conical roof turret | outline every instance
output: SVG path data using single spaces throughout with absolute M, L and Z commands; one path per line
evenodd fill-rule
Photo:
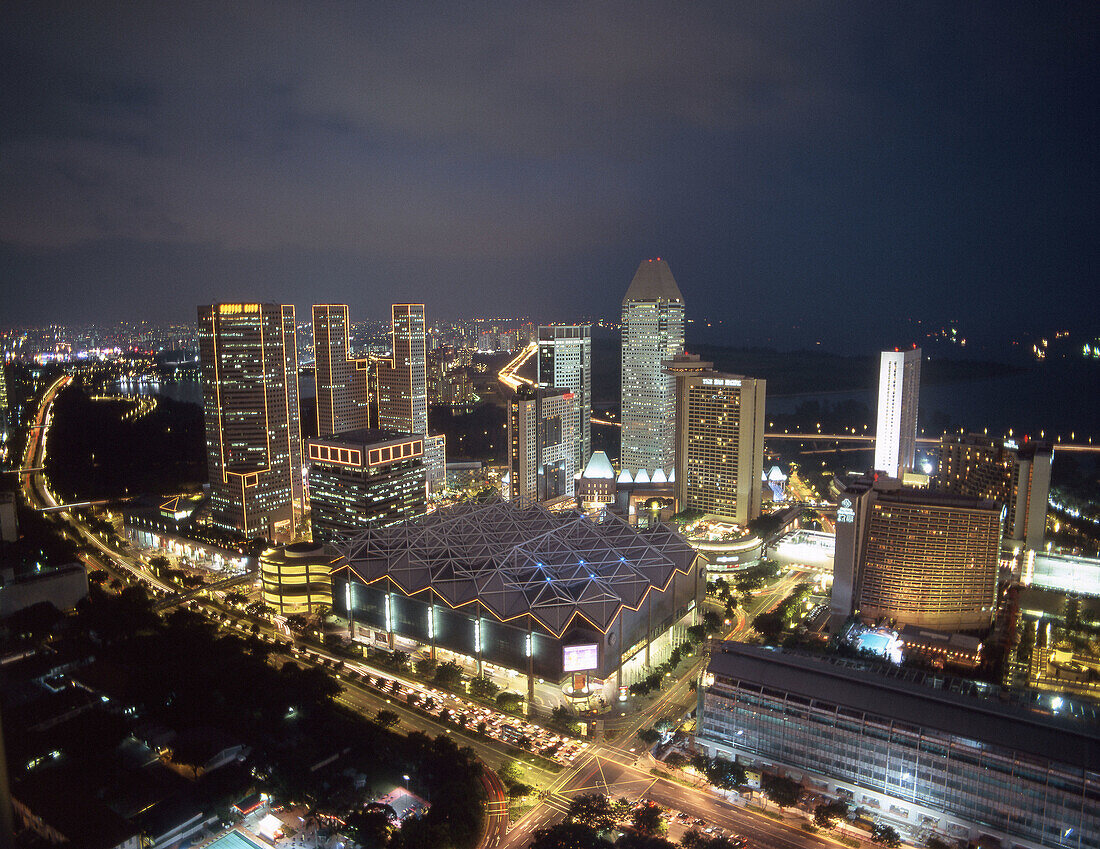
M 662 300 L 672 302 L 684 303 L 683 297 L 667 263 L 661 258 L 642 260 L 624 297 L 623 302 L 652 301 Z

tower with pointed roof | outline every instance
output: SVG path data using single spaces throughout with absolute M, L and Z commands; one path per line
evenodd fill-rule
M 639 266 L 622 302 L 622 361 L 621 382 L 622 440 L 620 465 L 633 474 L 645 469 L 651 476 L 658 468 L 667 476 L 675 466 L 675 379 L 663 369 L 663 363 L 684 352 L 684 299 L 666 261 L 657 258 L 643 261 Z

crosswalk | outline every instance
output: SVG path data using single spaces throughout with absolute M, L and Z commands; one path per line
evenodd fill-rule
M 542 804 L 552 808 L 563 814 L 567 813 L 571 802 L 571 798 L 559 792 L 555 791 L 547 795 L 541 799 Z

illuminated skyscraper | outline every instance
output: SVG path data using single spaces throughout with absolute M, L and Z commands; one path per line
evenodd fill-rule
M 633 473 L 643 469 L 651 474 L 659 468 L 667 475 L 673 469 L 675 461 L 675 379 L 664 370 L 663 363 L 684 351 L 684 300 L 667 263 L 659 259 L 642 261 L 622 302 L 622 348 L 621 391 L 622 428 L 621 467 Z
M 290 537 L 301 518 L 303 491 L 295 315 L 294 306 L 265 303 L 232 303 L 198 307 L 198 335 L 202 377 L 212 521 L 221 527 L 236 530 L 250 537 Z
M 1049 443 L 1032 441 L 1019 445 L 1015 442 L 995 440 L 983 435 L 970 434 L 966 435 L 944 435 L 941 440 L 939 467 L 935 483 L 940 491 L 992 500 L 1005 506 L 1004 538 L 1022 543 L 1027 549 L 1040 550 L 1044 542 L 1053 450 Z
M 889 619 L 900 624 L 953 631 L 987 629 L 995 613 L 1001 530 L 1001 505 L 989 500 L 903 487 L 898 480 L 871 474 L 852 482 L 838 496 L 836 545 L 831 596 L 831 630 L 835 635 L 852 612 L 869 621 Z
M 914 468 L 920 375 L 921 349 L 915 347 L 905 351 L 886 351 L 881 353 L 874 468 L 886 472 L 891 478 L 899 478 Z
M 760 515 L 762 495 L 765 381 L 713 371 L 712 363 L 701 361 L 698 356 L 684 355 L 666 363 L 677 382 L 676 411 L 676 492 L 679 509 L 695 509 L 743 525 Z
M 9 419 L 9 413 L 8 409 L 9 405 L 5 369 L 5 365 L 0 358 L 0 437 L 5 437 L 8 431 Z
M 522 497 L 543 501 L 574 494 L 574 464 L 578 411 L 575 395 L 569 389 L 520 385 L 510 402 L 508 420 L 509 476 L 508 495 L 511 500 Z
M 537 378 L 540 385 L 567 388 L 575 395 L 579 417 L 573 467 L 579 471 L 585 467 L 591 452 L 591 325 L 549 325 L 538 327 L 538 345 Z
M 381 361 L 378 366 L 378 429 L 425 435 L 424 458 L 429 489 L 441 488 L 445 483 L 445 436 L 428 436 L 426 346 L 425 308 L 422 304 L 394 304 L 391 313 L 392 339 L 392 359 Z
M 367 386 L 368 360 L 352 358 L 350 346 L 350 327 L 348 305 L 313 305 L 312 312 L 316 375 L 318 435 L 326 436 L 368 427 L 368 390 Z

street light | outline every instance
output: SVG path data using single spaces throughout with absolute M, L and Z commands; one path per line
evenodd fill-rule
M 407 793 L 409 790 L 409 784 L 410 776 L 407 774 L 403 774 L 403 779 L 405 780 Z

